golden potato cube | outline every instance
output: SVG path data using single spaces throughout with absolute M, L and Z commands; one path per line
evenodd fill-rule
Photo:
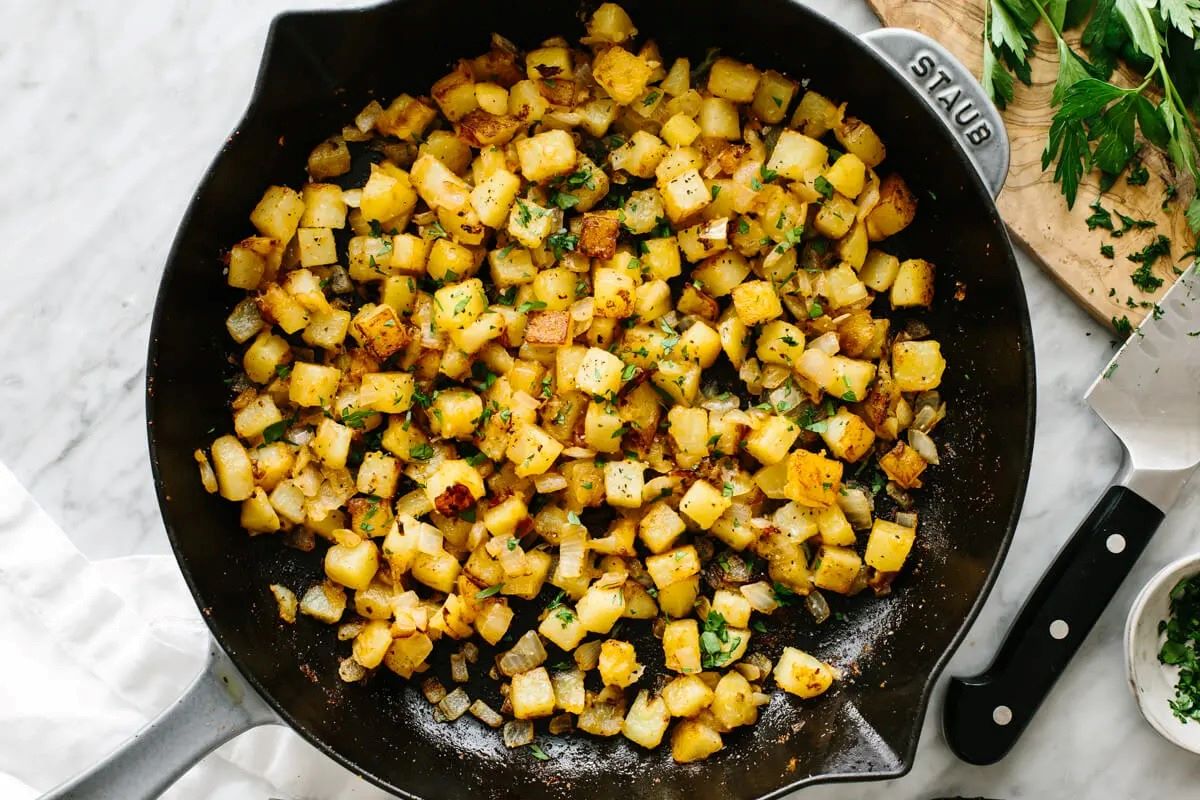
M 609 214 L 597 213 L 588 213 L 583 216 L 578 251 L 583 254 L 593 258 L 610 259 L 615 255 L 617 243 L 620 231 L 620 222 L 616 217 Z
M 662 639 L 666 668 L 675 672 L 688 673 L 698 673 L 701 669 L 701 657 L 698 622 L 694 619 L 678 619 L 667 622 L 664 628 Z
M 680 501 L 679 510 L 701 528 L 706 530 L 712 527 L 715 522 L 732 504 L 731 497 L 726 495 L 704 480 L 696 480 L 688 490 Z
M 750 273 L 750 265 L 746 258 L 739 253 L 727 250 L 707 258 L 692 273 L 692 279 L 701 283 L 706 294 L 715 297 L 722 297 L 731 293 L 733 289 L 742 283 Z
M 700 105 L 696 118 L 703 136 L 708 138 L 735 141 L 742 137 L 737 106 L 725 98 L 712 96 L 703 98 Z
M 525 344 L 548 347 L 561 347 L 570 343 L 574 336 L 573 324 L 570 312 L 562 310 L 560 311 L 535 311 L 529 314 L 523 337 Z
M 698 213 L 712 202 L 711 192 L 697 169 L 691 168 L 673 177 L 661 187 L 664 206 L 668 217 L 672 222 L 677 224 Z
M 819 588 L 840 593 L 849 592 L 862 566 L 862 561 L 857 552 L 850 548 L 830 545 L 822 545 L 813 564 L 813 584 Z
M 558 229 L 560 216 L 528 200 L 517 198 L 510 210 L 507 227 L 508 233 L 522 245 L 531 248 L 540 247 L 546 239 Z
M 242 502 L 240 513 L 240 525 L 250 534 L 269 533 L 279 530 L 280 526 L 279 517 L 262 487 L 254 487 L 252 495 Z
M 433 643 L 426 634 L 418 632 L 410 636 L 394 639 L 384 658 L 384 665 L 397 674 L 405 678 L 411 678 L 415 672 L 424 662 L 433 649 Z
M 341 617 L 344 612 L 347 599 L 343 587 L 326 582 L 310 587 L 301 599 L 299 609 L 301 613 L 328 624 L 336 623 Z
M 268 283 L 257 297 L 260 312 L 266 321 L 274 321 L 285 333 L 293 334 L 304 328 L 310 320 L 309 312 L 298 300 L 277 284 Z
M 929 464 L 912 448 L 902 442 L 897 442 L 894 448 L 879 459 L 879 465 L 889 479 L 893 481 L 902 488 L 919 488 L 922 484 L 920 476 Z
M 453 122 L 459 120 L 478 106 L 475 94 L 473 75 L 467 62 L 460 62 L 454 70 L 434 83 L 431 89 L 430 94 L 447 118 Z
M 670 722 L 670 716 L 665 703 L 661 697 L 650 698 L 648 690 L 641 690 L 630 707 L 622 724 L 622 733 L 625 737 L 647 749 L 656 748 L 661 742 Z
M 756 347 L 756 355 L 761 362 L 768 364 L 778 364 L 793 368 L 799 365 L 804 354 L 804 334 L 796 325 L 780 320 L 774 320 L 761 327 Z
M 302 197 L 306 207 L 299 223 L 301 227 L 341 229 L 345 227 L 347 210 L 341 187 L 335 184 L 311 183 L 302 187 Z
M 402 417 L 397 416 L 389 419 L 387 427 L 382 437 L 381 443 L 384 449 L 405 461 L 418 461 L 413 455 L 414 451 L 419 454 L 425 449 L 421 446 L 427 444 L 427 438 L 418 427 L 413 425 Z
M 549 574 L 552 560 L 549 554 L 540 550 L 534 550 L 526 553 L 527 567 L 530 573 L 520 576 L 511 576 L 505 581 L 502 594 L 517 597 L 528 600 L 534 599 L 541 590 Z
M 736 671 L 730 671 L 721 677 L 714 690 L 714 697 L 710 710 L 713 716 L 727 729 L 745 725 L 752 725 L 758 720 L 758 707 L 754 700 L 755 690 L 743 675 Z
M 752 607 L 746 597 L 739 592 L 725 589 L 718 589 L 714 594 L 712 600 L 712 610 L 722 616 L 730 628 L 749 628 Z
M 721 734 L 710 726 L 697 720 L 687 719 L 677 724 L 672 732 L 672 757 L 678 763 L 691 763 L 703 760 L 723 748 Z
M 699 573 L 701 567 L 698 554 L 694 546 L 687 545 L 663 553 L 646 557 L 645 562 L 646 569 L 660 590 L 672 584 L 686 579 Z
M 915 529 L 902 526 L 892 522 L 876 519 L 869 536 L 865 558 L 866 564 L 881 572 L 897 572 L 901 570 L 912 547 L 915 537 Z
M 596 269 L 593 280 L 593 292 L 595 300 L 595 312 L 596 317 L 618 319 L 630 316 L 633 312 L 636 288 L 636 281 L 629 271 L 622 269 L 602 267 Z
M 360 539 L 354 544 L 334 544 L 326 552 L 324 562 L 325 573 L 332 581 L 355 590 L 365 590 L 370 584 L 378 569 L 379 563 L 377 545 L 369 539 Z
M 774 150 L 766 165 L 767 169 L 775 172 L 782 178 L 799 181 L 805 179 L 811 171 L 821 169 L 826 163 L 828 151 L 825 145 L 815 139 L 792 130 L 785 130 L 781 133 Z
M 307 161 L 307 168 L 311 177 L 318 180 L 335 177 L 344 174 L 350 170 L 351 160 L 348 148 L 344 139 L 337 137 L 323 142 L 312 150 Z
M 710 706 L 714 698 L 714 691 L 699 675 L 689 674 L 675 678 L 665 685 L 661 691 L 661 695 L 671 716 L 680 717 L 693 717 Z
M 854 531 L 841 507 L 834 505 L 817 511 L 817 523 L 823 544 L 841 546 L 852 546 L 857 543 Z
M 787 417 L 779 415 L 771 415 L 745 439 L 745 450 L 764 465 L 771 465 L 782 461 L 800 434 L 800 427 Z
M 840 488 L 843 468 L 842 463 L 808 451 L 799 450 L 790 453 L 786 462 L 787 466 L 785 493 L 787 498 L 810 508 L 825 508 L 835 503 Z
M 858 273 L 859 279 L 870 289 L 877 292 L 885 292 L 891 287 L 899 272 L 900 261 L 897 257 L 872 248 L 867 254 L 864 262 Z
M 249 290 L 257 289 L 264 278 L 269 275 L 273 276 L 277 270 L 281 252 L 276 240 L 264 237 L 249 237 L 230 248 L 227 281 L 231 287 Z
M 365 236 L 351 237 L 347 249 L 347 255 L 349 274 L 353 280 L 365 282 L 383 280 L 391 271 L 389 264 L 394 254 L 393 238 Z
M 434 281 L 453 282 L 469 277 L 475 273 L 480 262 L 475 259 L 475 251 L 447 238 L 437 238 L 431 246 L 426 264 L 426 272 Z
M 315 407 L 328 405 L 335 396 L 342 377 L 342 371 L 334 367 L 302 362 L 294 362 L 290 377 L 288 391 L 288 399 L 299 406 Z
M 364 219 L 385 222 L 400 217 L 407 217 L 415 208 L 418 197 L 407 172 L 389 164 L 372 164 L 370 175 L 362 190 L 359 207 Z
M 933 340 L 899 342 L 892 346 L 892 376 L 898 389 L 903 392 L 914 392 L 925 391 L 936 388 L 940 385 L 946 363 L 940 351 L 940 343 Z
M 575 167 L 578 156 L 574 141 L 569 133 L 563 130 L 550 130 L 519 141 L 516 146 L 521 172 L 528 181 L 542 182 L 554 177 L 572 172 Z
M 553 687 L 547 670 L 540 666 L 526 672 L 513 675 L 509 697 L 514 715 L 517 719 L 534 719 L 551 715 L 555 709 L 555 697 Z
M 538 309 L 544 309 L 551 312 L 566 311 L 572 306 L 576 297 L 576 286 L 579 277 L 572 270 L 560 266 L 541 270 L 535 277 L 531 287 L 535 298 L 533 306 Z
M 680 255 L 677 240 L 673 237 L 644 240 L 641 244 L 644 251 L 641 257 L 641 261 L 650 279 L 668 280 L 679 275 L 682 271 Z
M 352 335 L 376 358 L 385 359 L 402 349 L 409 343 L 411 337 L 408 327 L 402 323 L 394 309 L 387 304 L 373 305 L 368 304 L 363 306 L 350 323 Z
M 395 493 L 396 485 L 400 475 L 400 464 L 395 458 L 376 451 L 370 451 L 365 454 L 356 477 L 356 487 L 360 493 L 388 498 L 392 497 Z
M 437 591 L 448 593 L 454 591 L 457 579 L 461 570 L 461 565 L 454 555 L 443 550 L 434 555 L 418 552 L 415 556 L 411 566 L 410 573 L 413 579 Z
M 861 159 L 868 167 L 875 167 L 884 160 L 886 153 L 884 145 L 872 127 L 863 121 L 853 117 L 847 117 L 834 127 L 835 136 L 848 153 L 855 155 Z
M 688 408 L 677 406 L 670 409 L 668 413 L 669 431 L 671 438 L 674 442 L 676 451 L 676 460 L 680 467 L 687 468 L 693 466 L 709 454 L 708 438 L 709 412 L 702 408 Z
M 412 186 L 431 209 L 446 208 L 453 211 L 464 208 L 470 201 L 470 189 L 466 182 L 436 157 L 428 152 L 419 156 L 412 165 L 409 175 Z
M 283 420 L 282 414 L 277 407 L 273 397 L 269 394 L 264 394 L 257 397 L 234 413 L 234 428 L 237 435 L 245 439 L 249 439 L 261 435 L 265 429 Z
M 548 470 L 563 450 L 563 445 L 544 430 L 532 424 L 525 424 L 514 432 L 505 453 L 506 457 L 516 465 L 515 470 L 517 477 L 523 477 L 542 474 Z
M 603 642 L 601 646 L 598 667 L 602 681 L 609 686 L 627 687 L 636 681 L 641 674 L 642 668 L 637 661 L 635 648 L 631 643 L 619 640 L 610 639 Z
M 668 361 L 658 361 L 658 369 L 651 376 L 652 383 L 677 402 L 690 406 L 695 402 L 699 394 L 701 367 L 699 363 L 684 361 Z
M 795 110 L 790 123 L 791 127 L 799 129 L 807 136 L 815 138 L 821 137 L 840 123 L 842 115 L 837 105 L 824 96 L 809 89 L 802 97 Z
M 750 103 L 754 98 L 760 79 L 760 74 L 753 66 L 725 57 L 714 60 L 710 69 L 707 86 L 709 93 L 736 103 Z
M 495 536 L 512 536 L 520 523 L 529 516 L 526 504 L 522 497 L 518 494 L 513 494 L 485 511 L 482 518 L 485 528 Z
M 930 306 L 934 298 L 934 285 L 935 269 L 933 264 L 923 259 L 909 259 L 900 263 L 898 271 L 890 290 L 890 300 L 893 308 L 900 308 L 924 306 Z
M 669 284 L 665 281 L 656 279 L 639 285 L 635 291 L 634 314 L 641 322 L 652 322 L 672 311 L 672 298 Z
M 813 222 L 813 226 L 816 231 L 831 239 L 840 239 L 848 233 L 851 226 L 856 220 L 856 206 L 850 199 L 835 192 L 832 197 L 822 203 L 818 212 Z
M 607 634 L 621 617 L 625 608 L 624 594 L 620 586 L 605 588 L 601 587 L 598 581 L 591 585 L 577 603 L 576 610 L 582 624 L 587 631 L 598 633 Z
M 857 461 L 870 452 L 875 440 L 875 434 L 869 425 L 860 417 L 844 407 L 840 407 L 835 414 L 824 421 L 820 434 L 832 454 L 841 459 L 852 463 Z
M 728 217 L 715 218 L 679 231 L 676 238 L 679 248 L 687 260 L 694 263 L 728 250 L 730 225 Z M 744 274 L 740 279 L 729 285 L 728 290 L 745 278 Z
M 566 651 L 574 650 L 589 632 L 584 626 L 577 613 L 567 605 L 563 605 L 558 608 L 549 612 L 539 625 L 538 631 L 542 636 Z
M 482 415 L 483 405 L 481 397 L 468 389 L 450 389 L 439 392 L 433 400 L 429 411 L 431 431 L 443 438 L 469 439 L 473 435 L 476 424 Z
M 701 130 L 698 124 L 688 115 L 678 112 L 664 123 L 659 135 L 669 144 L 674 147 L 688 147 L 699 137 Z
M 894 173 L 884 177 L 880 185 L 880 195 L 878 203 L 864 219 L 870 241 L 879 241 L 900 232 L 910 224 L 915 217 L 918 201 L 905 182 L 898 174 Z
M 499 228 L 505 224 L 511 207 L 517 196 L 521 184 L 520 177 L 502 168 L 476 184 L 470 195 L 472 206 L 482 224 L 492 228 Z
M 415 385 L 413 376 L 408 373 L 394 372 L 370 373 L 363 375 L 359 391 L 358 402 L 360 407 L 391 414 L 401 414 L 411 408 Z
M 777 124 L 782 122 L 798 88 L 798 84 L 775 71 L 769 70 L 762 74 L 751 103 L 751 109 L 759 119 L 768 124 Z
M 749 351 L 750 333 L 746 325 L 735 315 L 730 315 L 720 322 L 717 329 L 722 348 L 726 354 L 733 366 L 740 369 Z
M 549 103 L 541 94 L 536 82 L 529 80 L 521 80 L 509 88 L 509 103 L 508 114 L 527 125 L 541 120 L 549 108 Z
M 604 466 L 604 475 L 606 502 L 613 507 L 638 508 L 643 504 L 644 471 L 646 465 L 637 460 L 608 461 Z
M 607 396 L 620 390 L 622 382 L 622 375 L 625 365 L 620 358 L 604 350 L 593 347 L 587 349 L 576 371 L 574 384 L 579 390 L 594 396 Z
M 686 527 L 684 522 L 677 512 L 664 502 L 660 501 L 651 505 L 638 523 L 638 533 L 641 540 L 652 553 L 661 554 L 668 550 L 679 536 L 684 532 Z
M 483 479 L 477 469 L 461 459 L 450 459 L 442 462 L 426 480 L 425 489 L 426 496 L 438 512 L 447 516 L 453 516 L 473 506 L 485 493 Z
M 653 73 L 653 68 L 642 58 L 619 46 L 612 46 L 600 52 L 595 58 L 592 65 L 593 78 L 619 105 L 628 105 L 642 96 Z
M 477 82 L 475 86 L 476 102 L 482 110 L 493 115 L 502 116 L 507 114 L 509 98 L 508 90 L 504 87 L 495 83 L 487 82 Z
M 634 132 L 627 142 L 610 153 L 609 160 L 613 169 L 622 170 L 637 177 L 646 178 L 654 177 L 657 167 L 670 151 L 667 145 L 658 137 L 644 130 L 639 130 Z
M 786 691 L 806 699 L 818 696 L 829 689 L 835 677 L 833 668 L 805 652 L 792 647 L 785 647 L 772 673 L 777 684 Z
M 458 283 L 448 284 L 437 290 L 434 295 L 434 318 L 437 330 L 449 332 L 465 328 L 477 320 L 487 307 L 487 300 L 482 281 L 477 278 L 472 278 Z
M 587 34 L 590 39 L 618 44 L 627 40 L 636 34 L 637 30 L 626 11 L 618 4 L 606 2 L 598 7 L 587 22 Z
M 341 468 L 345 466 L 349 453 L 350 445 L 353 438 L 353 431 L 349 428 L 328 418 L 322 419 L 310 444 L 313 454 L 325 465 L 334 468 Z
M 692 613 L 699 594 L 700 578 L 698 574 L 661 588 L 660 588 L 657 600 L 662 612 L 670 618 L 682 618 Z
M 868 296 L 867 288 L 860 280 L 850 265 L 843 263 L 824 272 L 824 283 L 823 292 L 829 301 L 829 310 L 838 309 L 854 304 Z
M 733 288 L 731 292 L 734 306 L 738 318 L 747 326 L 751 326 L 774 319 L 782 315 L 782 308 L 777 289 L 770 281 L 747 281 Z
M 585 445 L 601 453 L 617 453 L 621 451 L 622 437 L 625 431 L 622 420 L 612 405 L 606 402 L 589 402 L 585 415 L 584 434 Z
M 530 252 L 523 248 L 509 247 L 498 250 L 493 250 L 488 255 L 492 280 L 500 288 L 506 288 L 530 283 L 537 277 L 538 271 L 532 260 Z
M 531 80 L 569 78 L 574 76 L 573 67 L 569 48 L 564 46 L 548 46 L 529 51 L 526 55 L 525 60 L 527 77 Z
M 261 234 L 284 243 L 290 241 L 297 229 L 305 208 L 304 202 L 300 194 L 290 188 L 282 186 L 270 186 L 251 213 L 250 221 Z
M 349 311 L 337 309 L 332 309 L 327 312 L 315 312 L 311 317 L 309 323 L 301 334 L 302 338 L 307 344 L 329 350 L 335 350 L 343 344 L 351 322 L 351 315 Z
M 857 270 L 861 268 L 865 262 L 869 247 L 869 241 L 865 226 L 861 221 L 857 221 L 852 224 L 850 231 L 837 243 L 837 253 L 842 262 Z
M 864 188 L 866 176 L 866 166 L 860 158 L 852 153 L 847 153 L 840 156 L 824 173 L 825 178 L 833 187 L 836 192 L 849 198 L 857 198 Z

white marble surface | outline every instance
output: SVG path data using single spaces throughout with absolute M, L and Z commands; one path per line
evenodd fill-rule
M 332 0 L 53 0 L 9 0 L 0 38 L 0 178 L 0 247 L 4 281 L 0 296 L 0 406 L 10 410 L 0 429 L 0 456 L 90 557 L 169 552 L 151 489 L 143 428 L 143 361 L 158 276 L 181 213 L 206 165 L 240 115 L 250 92 L 268 21 L 284 8 L 353 5 Z M 1138 715 L 1124 684 L 1119 638 L 1126 611 L 1137 589 L 1159 565 L 1195 549 L 1192 523 L 1200 506 L 1194 487 L 1170 517 L 1011 757 L 993 768 L 973 768 L 955 760 L 938 732 L 939 700 L 931 707 L 914 772 L 895 784 L 894 798 L 922 798 L 961 795 L 1017 799 L 1195 797 L 1200 783 L 1200 760 L 1159 740 Z M 1034 465 L 1020 529 L 990 601 L 949 669 L 970 674 L 986 664 L 997 640 L 1049 559 L 1105 486 L 1118 461 L 1119 445 L 1081 403 L 1081 394 L 1112 352 L 1108 337 L 1022 256 L 1022 267 L 1032 311 L 1038 365 L 1039 411 Z M 814 4 L 860 32 L 877 25 L 861 0 L 813 0 Z M 845 785 L 804 791 L 809 799 L 872 797 L 880 787 Z

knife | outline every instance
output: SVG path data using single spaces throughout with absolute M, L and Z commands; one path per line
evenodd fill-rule
M 997 762 L 1009 751 L 1093 627 L 1200 462 L 1200 277 L 1194 262 L 1125 343 L 1085 394 L 1086 401 L 1125 446 L 1121 467 L 1112 484 L 1059 553 L 1017 616 L 990 666 L 977 677 L 949 679 L 942 727 L 950 748 L 965 762 L 982 765 Z

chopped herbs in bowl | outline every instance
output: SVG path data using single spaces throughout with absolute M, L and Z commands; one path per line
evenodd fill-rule
M 1159 622 L 1158 633 L 1166 636 L 1157 657 L 1161 663 L 1179 667 L 1179 675 L 1175 685 L 1175 697 L 1169 703 L 1171 711 L 1180 722 L 1195 721 L 1200 722 L 1200 642 L 1200 575 L 1194 575 L 1177 582 L 1170 594 L 1170 617 Z

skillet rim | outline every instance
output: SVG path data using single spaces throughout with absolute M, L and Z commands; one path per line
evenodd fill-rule
M 840 772 L 809 775 L 759 796 L 758 800 L 773 800 L 806 787 L 827 783 L 872 782 L 900 779 L 913 769 L 920 737 L 935 685 L 977 618 L 994 587 L 1013 540 L 1023 506 L 1032 460 L 1036 419 L 1036 375 L 1033 336 L 1027 298 L 1011 237 L 981 176 L 965 152 L 959 136 L 950 134 L 959 168 L 967 173 L 965 183 L 984 200 L 990 226 L 1001 234 L 1008 269 L 1017 286 L 1017 344 L 1021 352 L 1027 413 L 1021 442 L 1024 453 L 1013 502 L 996 555 L 967 614 L 925 678 L 915 716 L 906 736 L 906 746 L 895 754 L 901 759 L 898 769 L 863 772 Z M 176 270 L 184 231 L 191 227 L 199 200 L 234 139 L 253 122 L 270 87 L 266 78 L 287 26 L 316 18 L 330 21 L 375 13 L 388 6 L 403 5 L 411 0 L 383 0 L 357 8 L 286 11 L 275 16 L 270 23 L 252 92 L 245 111 L 201 177 L 177 229 L 157 290 L 148 344 L 146 372 L 146 428 L 151 469 L 159 510 L 175 559 L 198 609 L 205 607 L 197 581 L 181 552 L 174 526 L 169 522 L 167 508 L 169 501 L 161 474 L 154 425 L 155 385 L 158 368 L 159 332 L 166 309 L 166 289 Z M 245 679 L 289 728 L 298 733 L 311 745 L 354 774 L 359 775 L 385 791 L 410 800 L 426 800 L 377 776 L 341 753 L 294 718 L 254 672 L 245 669 L 242 653 L 231 650 L 217 622 L 209 614 L 200 614 L 211 635 Z M 908 94 L 926 125 L 946 127 L 913 84 L 904 78 L 897 65 L 843 25 L 799 0 L 787 0 L 787 12 L 828 28 L 847 39 L 858 57 L 871 59 L 884 67 L 891 76 L 891 84 Z

